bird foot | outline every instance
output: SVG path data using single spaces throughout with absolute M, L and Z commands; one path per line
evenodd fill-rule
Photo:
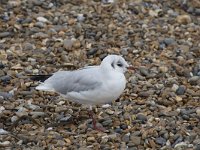
M 93 129 L 94 129 L 101 132 L 106 132 L 106 130 L 103 126 L 102 128 L 102 125 L 99 125 L 99 126 L 93 124 Z
M 92 120 L 93 129 L 94 129 L 101 132 L 105 132 L 107 130 L 99 123 L 97 123 L 95 118 L 93 114 L 93 111 L 88 111 L 88 113 L 89 115 Z

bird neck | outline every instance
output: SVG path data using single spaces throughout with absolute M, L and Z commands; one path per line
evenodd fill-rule
M 102 61 L 102 63 L 100 65 L 101 68 L 105 73 L 110 71 L 113 70 L 114 70 L 112 66 L 111 65 L 111 61 L 109 60 L 105 61 Z

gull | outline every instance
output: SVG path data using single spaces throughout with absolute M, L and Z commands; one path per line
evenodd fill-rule
M 56 72 L 42 83 L 35 88 L 38 90 L 49 91 L 58 93 L 59 94 L 68 100 L 74 102 L 87 105 L 90 108 L 89 115 L 92 119 L 93 127 L 94 129 L 101 130 L 96 125 L 96 121 L 93 116 L 92 109 L 92 105 L 104 104 L 109 103 L 119 98 L 123 92 L 125 88 L 126 84 L 126 79 L 124 74 L 128 69 L 132 69 L 125 60 L 122 56 L 116 55 L 107 55 L 103 60 L 100 65 L 96 66 L 90 66 L 82 68 L 77 70 L 71 71 L 60 71 Z

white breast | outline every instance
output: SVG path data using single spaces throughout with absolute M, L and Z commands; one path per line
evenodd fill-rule
M 109 78 L 104 80 L 104 81 L 101 87 L 97 89 L 94 89 L 90 91 L 78 92 L 71 92 L 66 95 L 66 96 L 69 100 L 83 104 L 91 104 L 95 105 L 96 104 L 100 104 L 109 103 L 117 99 L 123 92 L 125 88 L 126 82 L 126 80 L 123 74 L 118 74 L 114 76 L 116 77 Z
M 104 89 L 105 89 L 105 94 L 106 92 L 108 96 L 107 99 L 110 102 L 119 98 L 119 97 L 123 92 L 125 88 L 126 84 L 126 80 L 124 75 L 123 74 L 119 74 L 114 77 L 114 78 L 107 82 Z

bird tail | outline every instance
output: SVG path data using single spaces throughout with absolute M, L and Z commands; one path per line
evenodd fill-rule
M 31 80 L 36 81 L 44 82 L 45 80 L 52 76 L 51 74 L 49 75 L 27 75 L 29 76 Z
M 38 90 L 49 91 L 54 92 L 55 91 L 53 87 L 52 89 L 52 86 L 48 84 L 42 83 L 35 88 Z
M 54 88 L 52 87 L 53 86 L 44 80 L 49 80 L 47 79 L 53 75 L 27 75 L 31 77 L 29 78 L 34 81 L 36 81 L 45 82 L 40 84 L 36 87 L 34 88 L 38 90 L 49 91 L 54 91 Z

